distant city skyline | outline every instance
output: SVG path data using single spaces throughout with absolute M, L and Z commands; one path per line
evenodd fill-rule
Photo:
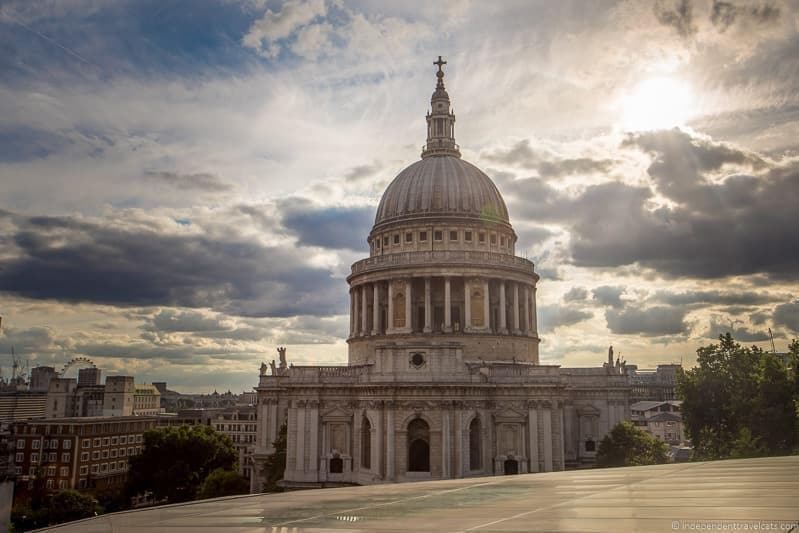
M 378 199 L 396 173 L 418 159 L 425 138 L 424 103 L 429 101 L 434 59 L 444 56 L 460 151 L 494 180 L 504 197 L 519 238 L 515 251 L 537 264 L 541 363 L 581 366 L 601 365 L 610 344 L 629 362 L 646 369 L 674 361 L 692 365 L 696 349 L 730 330 L 738 341 L 770 349 L 769 327 L 779 352 L 799 333 L 799 212 L 799 2 L 658 1 L 653 3 L 593 2 L 412 3 L 305 1 L 116 2 L 11 0 L 0 6 L 0 245 L 0 365 L 8 378 L 12 344 L 19 359 L 58 368 L 75 356 L 90 357 L 106 375 L 134 375 L 143 382 L 164 381 L 181 393 L 248 390 L 257 383 L 260 363 L 277 358 L 275 347 L 286 345 L 292 363 L 344 364 L 349 323 L 346 277 L 353 262 L 364 257 Z

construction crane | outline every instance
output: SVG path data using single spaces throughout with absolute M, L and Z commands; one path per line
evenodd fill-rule
M 773 334 L 771 328 L 768 328 L 769 335 L 772 348 L 772 353 L 776 354 L 777 353 L 776 351 Z

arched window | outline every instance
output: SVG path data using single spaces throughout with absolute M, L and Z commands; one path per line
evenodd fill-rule
M 515 475 L 519 473 L 519 463 L 514 459 L 510 458 L 504 461 L 504 475 Z
M 361 432 L 361 466 L 366 469 L 371 469 L 371 425 L 368 418 L 364 417 Z
M 430 467 L 429 426 L 423 419 L 415 419 L 408 424 L 408 472 L 430 472 Z
M 481 426 L 479 418 L 475 417 L 472 421 L 469 427 L 469 466 L 470 470 L 479 470 L 482 468 L 481 453 Z

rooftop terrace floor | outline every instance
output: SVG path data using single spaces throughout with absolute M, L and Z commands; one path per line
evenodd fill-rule
M 799 531 L 799 456 L 783 457 L 562 472 L 314 490 L 235 497 L 116 513 L 52 528 L 59 532 L 165 532 L 174 533 L 206 531 L 292 533 L 298 532 L 425 531 L 447 532 L 490 531 L 633 531 L 640 532 L 689 531 Z

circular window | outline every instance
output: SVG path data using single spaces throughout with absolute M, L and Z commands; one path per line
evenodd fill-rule
M 423 354 L 421 353 L 414 353 L 411 357 L 410 361 L 413 366 L 417 368 L 421 367 L 425 362 L 425 358 Z

